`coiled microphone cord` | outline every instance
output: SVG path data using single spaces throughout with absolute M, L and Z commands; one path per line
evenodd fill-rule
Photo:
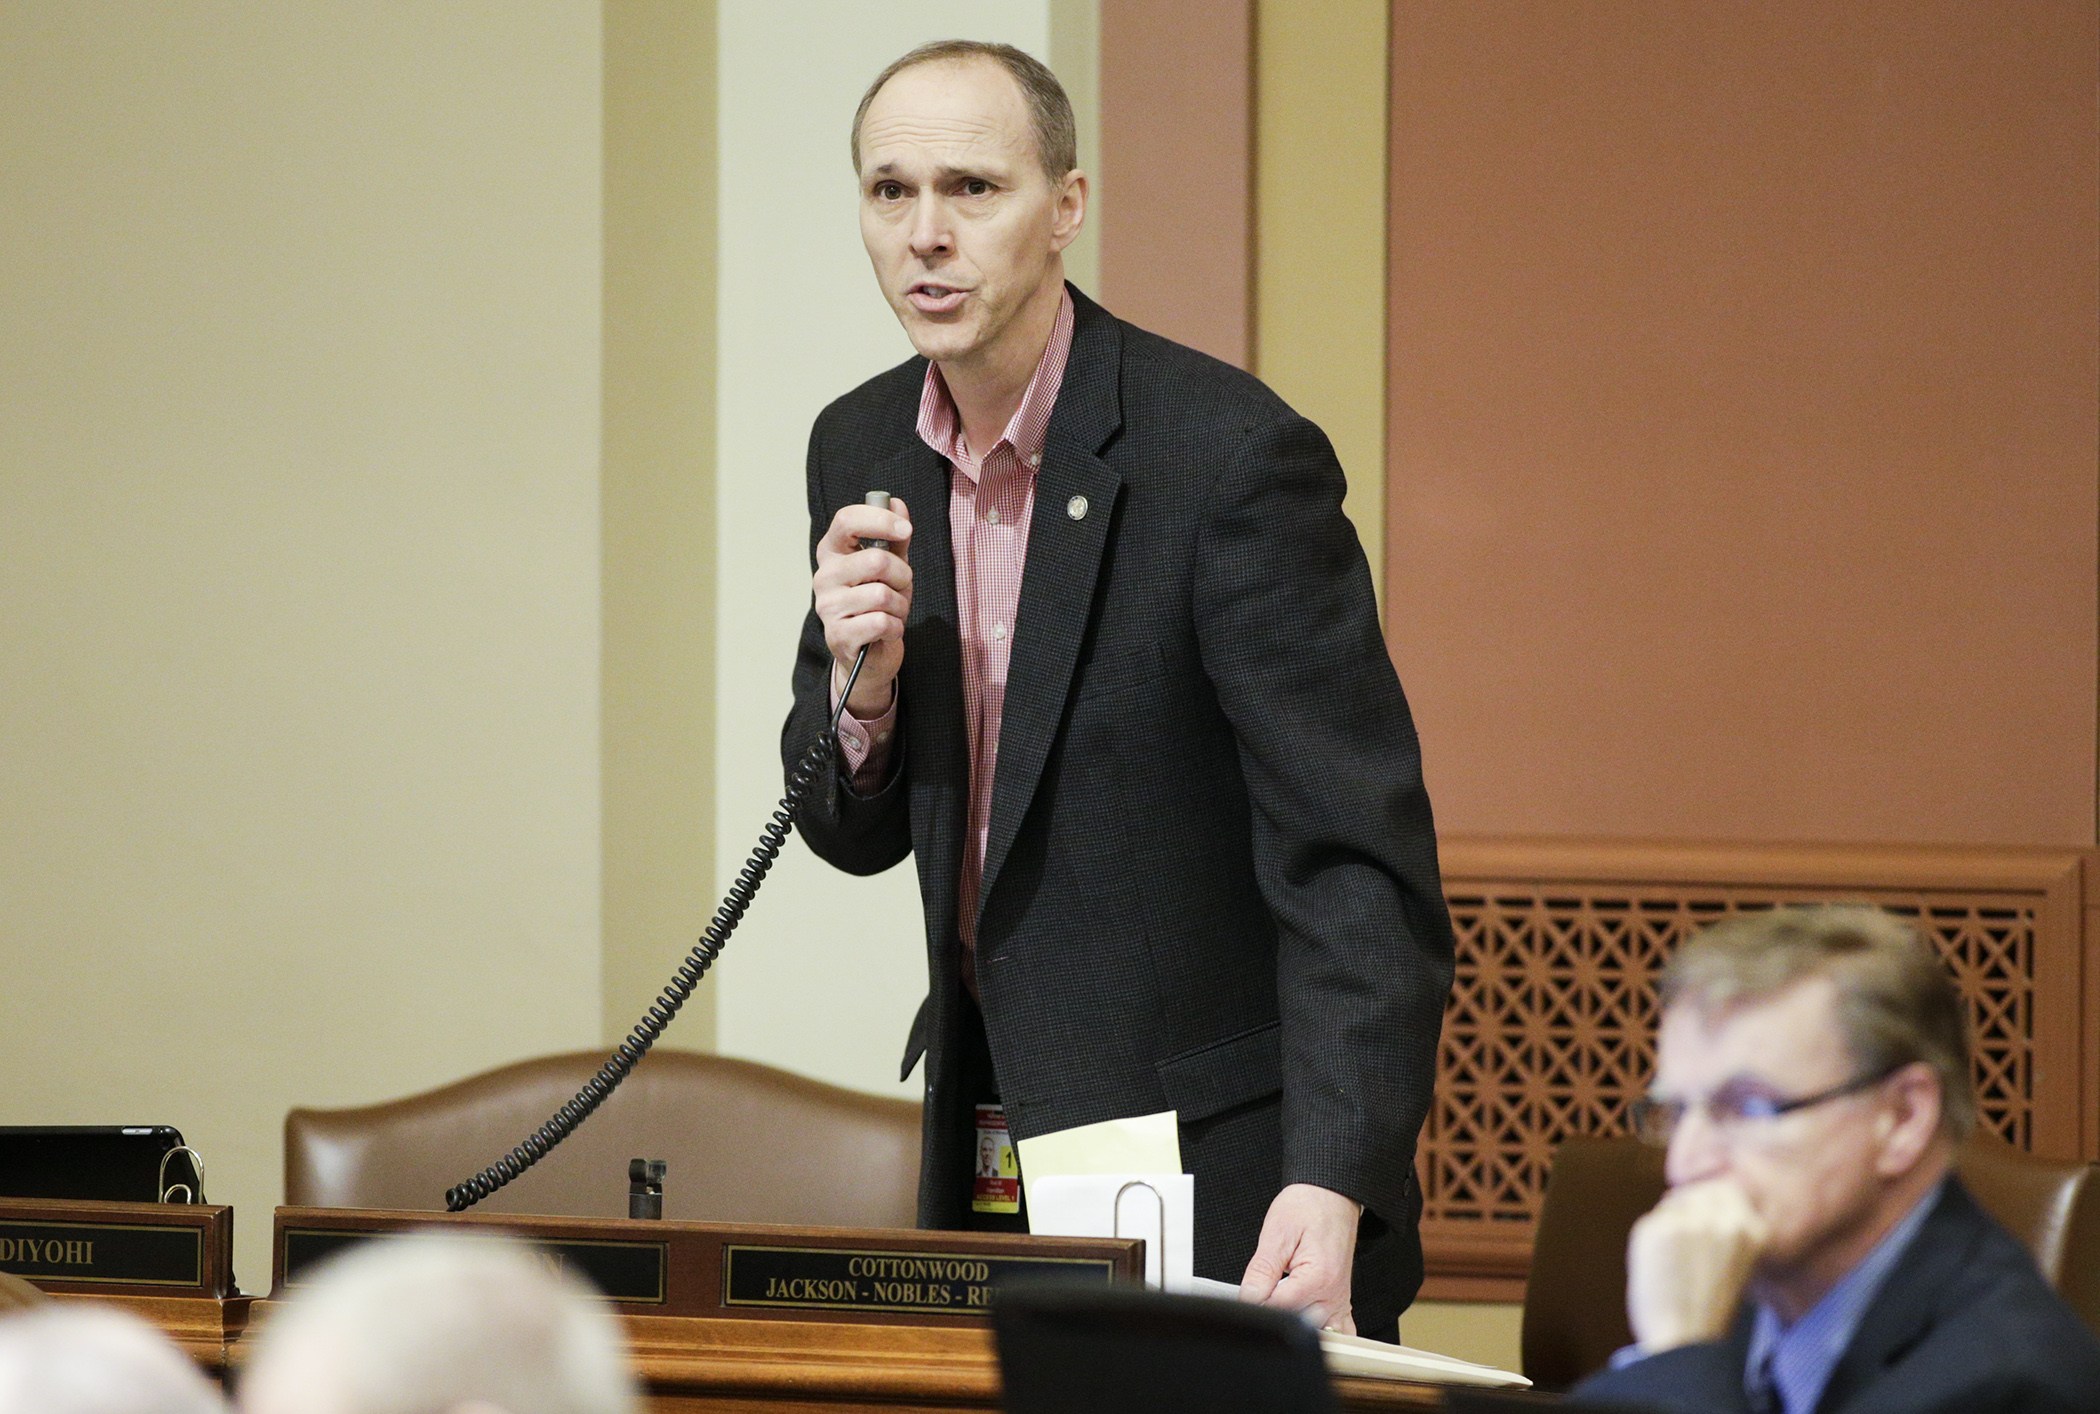
M 794 814 L 815 784 L 833 765 L 839 723 L 868 653 L 865 645 L 857 654 L 828 725 L 793 768 L 783 798 L 763 828 L 755 848 L 702 935 L 654 1003 L 596 1073 L 569 1102 L 504 1157 L 445 1194 L 447 1211 L 462 1212 L 520 1176 L 577 1128 L 612 1094 L 676 1016 L 737 926 L 794 827 Z

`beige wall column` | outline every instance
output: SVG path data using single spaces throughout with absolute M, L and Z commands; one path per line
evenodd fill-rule
M 1386 218 L 1388 23 L 1386 0 L 1261 0 L 1255 25 L 1255 370 L 1272 388 L 1329 434 L 1350 480 L 1346 508 L 1357 528 L 1382 596 L 1384 579 Z M 1515 1369 L 1521 1308 L 1512 1304 L 1422 1301 L 1406 1313 L 1404 1337 L 1410 1344 Z
M 810 600 L 804 454 L 811 421 L 827 402 L 910 355 L 911 349 L 877 290 L 859 238 L 848 129 L 862 90 L 889 59 L 926 40 L 959 36 L 1003 40 L 1048 57 L 1052 14 L 1043 0 L 891 0 L 836 8 L 818 25 L 790 7 L 724 0 L 719 9 L 719 350 L 715 528 L 720 610 L 716 643 L 716 878 L 731 879 L 782 791 L 779 745 L 795 645 Z M 869 880 L 849 877 L 818 860 L 793 838 L 719 966 L 720 1049 L 863 1089 L 918 1095 L 918 1082 L 898 1083 L 897 1060 L 927 981 L 923 916 L 910 863 Z
M 714 910 L 715 570 L 714 530 L 716 219 L 715 6 L 686 0 L 605 0 L 605 161 L 603 445 L 603 823 L 604 863 L 603 1040 L 624 1036 L 659 992 Z M 666 1044 L 708 1050 L 714 1043 L 714 983 L 709 979 L 667 1034 Z
M 591 1043 L 599 1031 L 599 5 L 581 0 L 493 12 L 483 5 L 95 5 L 19 0 L 0 11 L 0 603 L 0 1062 L 8 1123 L 174 1122 L 209 1158 L 209 1196 L 239 1207 L 237 1271 L 250 1290 L 264 1284 L 285 1109 L 396 1096 L 523 1055 Z
M 1078 134 L 1078 161 L 1090 179 L 1089 209 L 1085 228 L 1064 253 L 1067 279 L 1092 296 L 1100 297 L 1100 253 L 1105 214 L 1100 112 L 1101 18 L 1102 0 L 1048 0 L 1048 53 L 1046 58 L 1071 100 Z
M 1379 594 L 1383 595 L 1387 23 L 1386 0 L 1262 0 L 1257 13 L 1255 56 L 1255 370 L 1278 394 L 1327 432 L 1349 478 L 1346 509 L 1363 543 Z

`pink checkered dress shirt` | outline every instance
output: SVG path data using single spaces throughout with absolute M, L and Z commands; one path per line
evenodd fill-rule
M 975 918 L 986 846 L 1004 699 L 1037 479 L 1050 418 L 1069 357 L 1075 310 L 1068 291 L 1062 298 L 1045 351 L 1017 409 L 997 443 L 979 456 L 967 446 L 957 410 L 937 365 L 928 365 L 916 428 L 923 441 L 950 462 L 951 472 L 949 515 L 960 636 L 965 716 L 971 765 L 969 823 L 958 881 L 957 916 L 962 939 L 964 977 L 974 993 Z M 891 705 L 879 719 L 863 723 L 849 710 L 840 722 L 840 746 L 853 788 L 864 795 L 879 788 L 888 765 L 898 705 L 893 691 Z

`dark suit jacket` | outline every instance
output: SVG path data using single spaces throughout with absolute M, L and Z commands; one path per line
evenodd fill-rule
M 1981 1209 L 1956 1178 L 1948 1178 L 1908 1250 L 1896 1263 L 1835 1369 L 1818 1408 L 1819 1414 L 2012 1414 L 2016 1411 L 2100 1411 L 2100 1344 L 2048 1286 L 2025 1249 Z M 1726 1339 L 1672 1350 L 1590 1378 L 1574 1396 L 1673 1411 L 1746 1411 L 1743 1378 L 1753 1321 L 1748 1304 Z
M 1118 321 L 1076 291 L 1074 340 L 1040 468 L 1005 704 L 976 935 L 979 990 L 1000 1092 L 1016 1137 L 1175 1108 L 1198 1197 L 1197 1271 L 1237 1281 L 1268 1203 L 1283 1182 L 1315 1182 L 1364 1202 L 1374 1243 L 1359 1258 L 1359 1321 L 1398 1311 L 1420 1282 L 1412 1151 L 1429 1099 L 1453 952 L 1412 720 L 1381 638 L 1366 561 L 1340 506 L 1345 482 L 1327 438 L 1246 373 Z M 831 779 L 798 821 L 814 851 L 849 872 L 874 873 L 915 854 L 926 918 L 931 983 L 904 1064 L 929 1055 L 921 1222 L 959 1225 L 970 1164 L 969 1116 L 953 1069 L 960 989 L 955 896 L 969 785 L 948 515 L 949 467 L 915 432 L 925 361 L 916 357 L 834 402 L 815 421 L 807 464 L 812 540 L 870 488 L 904 496 L 914 513 L 914 594 L 900 679 L 901 756 L 885 789 L 862 799 Z M 813 611 L 802 639 L 783 751 L 791 763 L 825 725 L 829 657 Z

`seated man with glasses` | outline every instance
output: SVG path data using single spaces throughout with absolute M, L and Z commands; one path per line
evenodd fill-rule
M 2049 1288 L 2025 1249 L 1986 1215 L 1951 1173 L 1954 1148 L 1976 1122 L 1963 1007 L 1934 952 L 1899 920 L 1871 908 L 1828 907 L 1739 916 L 1688 942 L 1664 969 L 1656 1081 L 1634 1117 L 1641 1136 L 1667 1148 L 1668 1195 L 1636 1225 L 1628 1249 L 1628 1308 L 1636 1340 L 1576 1396 L 1671 1410 L 1836 1414 L 1840 1411 L 2100 1410 L 2100 1344 Z

